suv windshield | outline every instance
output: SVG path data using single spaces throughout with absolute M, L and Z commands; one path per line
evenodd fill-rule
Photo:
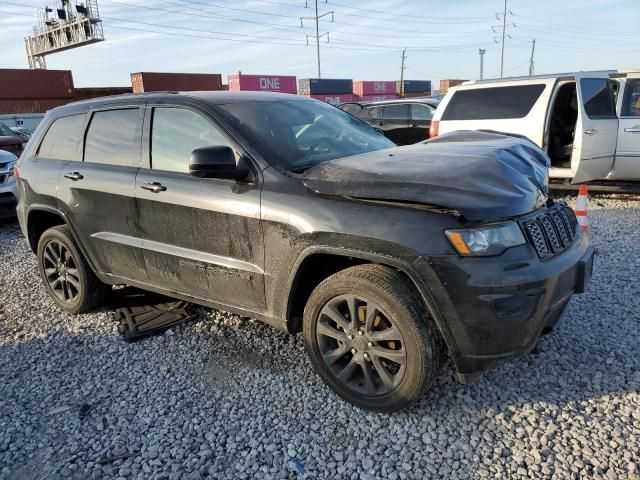
M 265 158 L 284 169 L 295 172 L 299 172 L 325 161 L 393 147 L 393 143 L 376 130 L 348 114 L 323 102 L 310 100 L 283 100 L 272 101 L 242 102 L 217 106 L 224 116 L 239 130 L 246 134 Z

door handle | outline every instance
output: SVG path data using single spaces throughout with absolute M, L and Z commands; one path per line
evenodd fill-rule
M 70 173 L 65 173 L 64 176 L 66 178 L 75 181 L 80 180 L 84 178 L 83 175 L 78 172 L 68 172 Z
M 591 136 L 599 132 L 597 131 L 599 130 L 592 128 L 588 128 L 590 129 L 587 129 L 583 132 L 587 135 L 589 135 Z
M 154 182 L 150 183 L 145 183 L 141 185 L 141 188 L 150 191 L 154 193 L 159 193 L 167 190 L 167 188 L 158 182 Z
M 633 126 L 635 127 L 624 128 L 624 132 L 633 133 L 640 133 L 640 126 Z

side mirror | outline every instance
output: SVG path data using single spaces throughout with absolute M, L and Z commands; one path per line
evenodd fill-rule
M 241 159 L 237 164 L 233 150 L 227 146 L 218 145 L 214 146 L 204 147 L 193 150 L 190 157 L 189 168 L 189 172 L 191 176 L 202 178 L 215 178 L 241 180 L 246 178 L 250 171 L 249 166 Z

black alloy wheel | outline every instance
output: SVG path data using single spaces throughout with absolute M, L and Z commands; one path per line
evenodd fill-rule
M 56 240 L 51 240 L 44 246 L 43 263 L 43 269 L 50 288 L 54 295 L 60 300 L 66 302 L 73 302 L 77 300 L 81 287 L 79 273 L 76 261 L 66 246 Z
M 111 286 L 103 283 L 99 280 L 87 262 L 77 246 L 68 226 L 62 225 L 50 228 L 43 233 L 38 242 L 37 253 L 39 271 L 48 294 L 62 310 L 72 313 L 82 313 L 90 310 L 100 305 L 111 290 Z
M 318 317 L 316 331 L 319 348 L 325 364 L 335 376 L 354 392 L 374 396 L 388 394 L 400 384 L 406 368 L 407 355 L 401 333 L 391 318 L 373 301 L 354 295 L 342 295 L 334 298 L 325 304 Z
M 306 348 L 314 368 L 332 390 L 345 400 L 359 407 L 375 411 L 388 412 L 399 410 L 416 401 L 437 377 L 444 357 L 443 344 L 419 294 L 410 280 L 401 272 L 382 265 L 364 264 L 348 268 L 332 275 L 320 283 L 310 295 L 304 310 L 303 327 Z

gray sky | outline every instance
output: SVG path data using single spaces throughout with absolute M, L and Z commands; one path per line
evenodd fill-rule
M 104 22 L 105 42 L 52 55 L 47 58 L 48 69 L 72 69 L 76 86 L 130 86 L 129 73 L 139 71 L 168 71 L 221 73 L 226 84 L 226 75 L 241 70 L 245 73 L 295 75 L 301 78 L 316 76 L 315 46 L 306 46 L 306 36 L 315 34 L 314 22 L 305 20 L 301 29 L 299 17 L 314 15 L 312 8 L 304 8 L 305 0 L 98 0 Z M 362 2 L 351 0 L 319 1 L 321 12 L 335 11 L 333 23 L 330 14 L 321 20 L 321 33 L 330 32 L 330 43 L 321 43 L 322 77 L 373 80 L 394 80 L 399 78 L 401 49 L 407 47 L 406 79 L 477 78 L 479 74 L 479 48 L 485 48 L 485 78 L 499 75 L 500 47 L 501 20 L 495 17 L 504 7 L 503 0 L 369 0 Z M 505 76 L 527 75 L 532 38 L 536 38 L 535 71 L 541 73 L 579 70 L 640 67 L 640 0 L 508 0 L 508 25 L 504 64 Z M 0 68 L 27 68 L 23 37 L 29 34 L 35 21 L 35 8 L 53 4 L 53 0 L 0 1 Z

